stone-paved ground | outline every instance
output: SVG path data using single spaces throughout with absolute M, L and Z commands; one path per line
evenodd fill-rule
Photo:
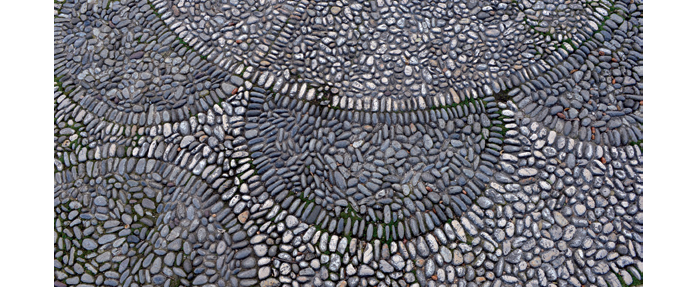
M 476 1 L 456 1 L 174 0 L 57 0 L 54 4 L 54 221 L 54 286 L 633 286 L 642 284 L 643 256 L 643 73 L 643 32 L 642 1 Z

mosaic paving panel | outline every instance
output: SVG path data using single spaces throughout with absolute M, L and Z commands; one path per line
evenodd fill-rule
M 395 0 L 341 1 L 61 0 L 54 2 L 54 286 L 617 286 L 642 286 L 643 258 L 643 1 L 399 1 Z

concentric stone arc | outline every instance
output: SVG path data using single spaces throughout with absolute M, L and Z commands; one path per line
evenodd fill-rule
M 68 0 L 54 2 L 54 286 L 642 286 L 643 258 L 643 34 L 642 1 L 345 1 Z

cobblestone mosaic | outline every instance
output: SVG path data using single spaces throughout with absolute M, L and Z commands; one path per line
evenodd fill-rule
M 466 0 L 462 1 L 354 0 L 325 1 L 307 0 L 55 0 L 54 5 L 54 286 L 576 286 L 621 287 L 643 285 L 643 16 L 642 1 L 574 0 Z

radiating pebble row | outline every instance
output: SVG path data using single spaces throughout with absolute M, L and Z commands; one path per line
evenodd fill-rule
M 316 106 L 273 94 L 265 94 L 263 89 L 254 88 L 249 94 L 245 125 L 238 133 L 244 136 L 245 143 L 235 148 L 246 149 L 239 156 L 249 158 L 237 173 L 254 180 L 254 184 L 247 182 L 240 187 L 241 193 L 258 187 L 257 178 L 281 207 L 308 224 L 315 224 L 334 233 L 365 238 L 404 239 L 423 233 L 464 212 L 491 179 L 504 134 L 498 104 L 487 103 L 488 110 L 479 102 L 466 106 L 458 106 L 448 110 L 410 113 L 405 115 L 345 111 Z M 245 176 L 252 167 L 258 175 Z
M 185 169 L 155 160 L 136 160 L 132 158 L 111 158 L 106 160 L 82 163 L 72 169 L 57 173 L 54 206 L 56 215 L 54 236 L 56 251 L 54 263 L 57 286 L 87 286 L 144 286 L 153 284 L 168 286 L 187 285 L 228 280 L 232 273 L 243 268 L 240 258 L 234 259 L 233 254 L 244 253 L 245 244 L 241 241 L 235 245 L 228 230 L 240 229 L 238 219 L 220 199 L 216 192 L 202 180 Z M 220 257 L 223 250 L 231 254 L 227 257 Z M 236 256 L 246 258 L 246 254 Z
M 536 78 L 507 93 L 531 119 L 567 136 L 589 142 L 614 146 L 623 146 L 642 141 L 643 105 L 643 95 L 642 10 L 635 4 L 618 1 L 607 8 L 597 8 L 597 17 L 603 21 L 604 28 L 599 30 L 587 41 L 568 56 L 561 58 L 550 58 L 553 67 L 547 72 L 538 74 Z
M 55 9 L 59 15 L 55 18 L 54 73 L 55 80 L 65 95 L 60 108 L 77 105 L 64 113 L 80 108 L 85 116 L 92 119 L 105 119 L 116 124 L 144 126 L 187 119 L 192 114 L 207 110 L 229 96 L 230 90 L 226 86 L 241 80 L 205 60 L 166 26 L 147 1 L 133 2 L 129 4 L 106 0 L 100 2 L 72 3 L 67 1 Z
M 213 3 L 206 1 L 181 1 L 173 5 L 163 2 L 156 3 L 167 22 L 184 39 L 191 39 L 202 53 L 211 57 L 216 64 L 230 71 L 244 71 L 250 77 L 262 77 L 268 83 L 295 95 L 299 91 L 291 87 L 309 85 L 307 99 L 333 97 L 334 105 L 351 100 L 364 102 L 355 109 L 379 111 L 423 109 L 427 107 L 451 105 L 463 100 L 463 94 L 453 95 L 449 89 L 489 95 L 521 85 L 518 79 L 548 68 L 547 59 L 561 55 L 556 50 L 563 48 L 571 51 L 599 29 L 598 20 L 592 17 L 593 9 L 586 3 L 559 3 L 544 5 L 540 2 L 533 6 L 529 3 L 492 3 L 484 1 L 467 1 L 463 3 L 410 2 L 394 1 L 376 1 L 361 3 L 349 1 L 237 1 Z

